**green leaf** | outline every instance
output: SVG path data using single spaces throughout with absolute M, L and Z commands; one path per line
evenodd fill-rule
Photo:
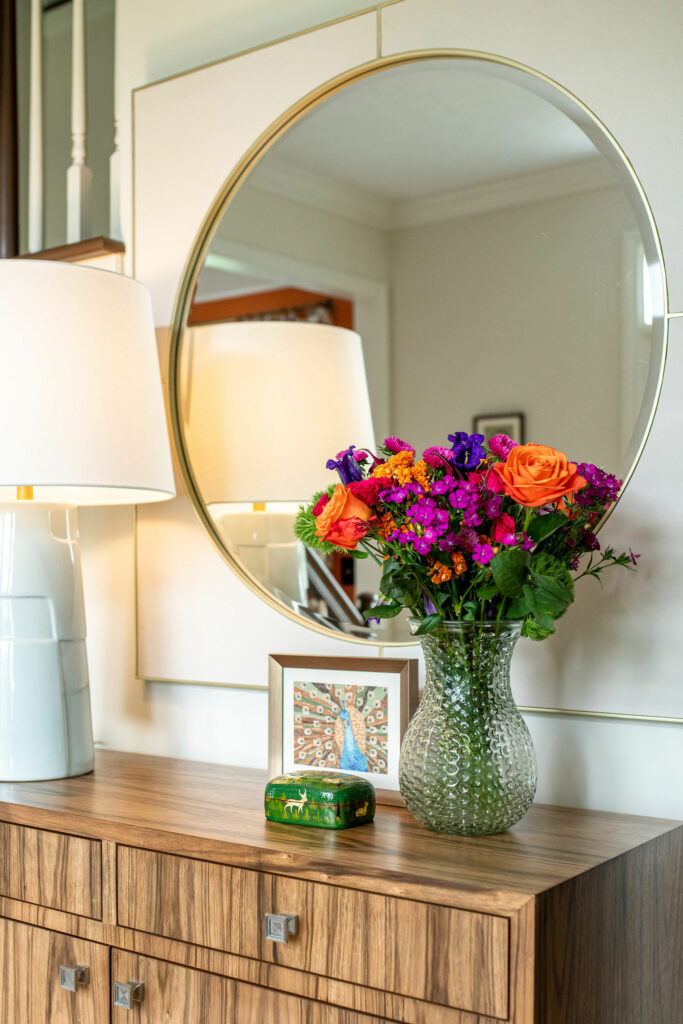
M 499 591 L 495 583 L 489 583 L 481 586 L 476 589 L 477 596 L 479 600 L 491 600 L 499 595 Z
M 437 614 L 432 614 L 425 617 L 421 622 L 419 628 L 415 631 L 415 635 L 423 635 L 433 631 L 442 620 L 441 616 Z
M 413 575 L 395 571 L 388 574 L 384 573 L 380 581 L 380 592 L 392 601 L 405 605 L 415 604 L 421 596 L 421 586 Z
M 404 608 L 399 604 L 383 604 L 366 610 L 362 613 L 366 619 L 375 618 L 382 619 L 396 617 Z
M 527 618 L 522 627 L 521 635 L 529 638 L 535 641 L 542 641 L 555 632 L 554 626 L 543 630 L 533 618 Z
M 464 612 L 463 619 L 466 621 L 474 621 L 478 618 L 479 608 L 479 603 L 475 601 L 465 601 L 462 607 Z
M 510 619 L 522 619 L 530 614 L 530 608 L 528 602 L 524 596 L 513 599 L 505 610 L 505 618 Z
M 526 584 L 523 588 L 523 593 L 529 607 L 530 611 L 538 625 L 543 630 L 552 630 L 552 624 L 553 618 L 542 606 L 538 601 L 536 591 Z
M 529 536 L 537 544 L 562 526 L 568 523 L 567 517 L 560 513 L 555 512 L 542 516 L 538 516 L 530 521 L 526 531 Z
M 529 554 L 519 548 L 511 548 L 502 551 L 491 560 L 490 565 L 498 592 L 505 597 L 515 598 L 521 595 L 523 586 L 528 576 Z
M 369 557 L 369 553 L 365 551 L 353 550 L 349 550 L 347 553 L 352 557 L 358 559 L 365 559 Z
M 559 580 L 550 576 L 531 572 L 534 593 L 538 603 L 555 618 L 562 614 L 573 600 L 573 595 L 567 586 Z

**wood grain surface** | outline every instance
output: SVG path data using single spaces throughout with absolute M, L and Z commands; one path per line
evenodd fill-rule
M 97 751 L 95 772 L 82 777 L 38 783 L 0 783 L 0 820 L 76 833 L 156 850 L 403 897 L 411 897 L 477 911 L 511 913 L 527 904 L 528 899 L 679 826 L 677 822 L 582 810 L 534 805 L 522 821 L 504 834 L 474 839 L 430 833 L 401 808 L 381 807 L 373 823 L 362 828 L 336 832 L 269 823 L 263 816 L 263 795 L 267 773 L 149 756 Z
M 263 960 L 332 978 L 504 1019 L 508 1012 L 508 988 L 509 922 L 504 918 L 368 893 L 141 850 L 121 846 L 118 855 L 118 901 L 120 925 Z M 299 932 L 285 944 L 266 940 L 264 924 L 266 913 L 297 914 Z
M 0 897 L 0 916 L 108 944 L 117 948 L 225 976 L 362 1013 L 406 1024 L 500 1024 L 496 1019 L 429 1003 L 273 964 L 124 928 L 104 924 L 88 919 Z M 531 1024 L 531 1019 L 519 1017 L 520 1024 Z M 514 936 L 516 922 L 513 917 L 510 928 Z
M 380 1018 L 367 1016 L 263 988 L 115 950 L 112 955 L 112 972 L 115 980 L 136 980 L 145 985 L 143 1002 L 131 1012 L 114 1007 L 112 1013 L 112 1023 L 167 1024 L 386 1024 Z
M 102 918 L 101 874 L 101 843 L 87 839 L 0 822 L 0 895 L 6 896 L 89 917 Z
M 538 956 L 543 968 L 537 972 L 538 1021 L 559 1024 L 680 1024 L 683 1020 L 683 830 L 679 829 L 658 841 L 646 844 L 543 895 L 538 902 Z
M 109 1019 L 109 951 L 107 947 L 12 921 L 0 919 L 0 1019 L 3 1024 L 105 1024 Z M 73 993 L 60 988 L 59 966 L 87 966 L 90 970 L 90 982 Z

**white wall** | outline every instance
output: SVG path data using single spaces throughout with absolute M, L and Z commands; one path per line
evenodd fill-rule
M 449 430 L 470 429 L 473 415 L 524 411 L 527 437 L 571 453 L 570 457 L 626 473 L 620 445 L 620 389 L 622 234 L 636 224 L 621 188 L 611 188 L 398 230 L 392 240 L 393 430 L 419 447 L 445 442 Z M 576 415 L 578 395 L 582 414 Z
M 671 0 L 657 0 L 647 10 L 636 0 L 597 6 L 589 0 L 579 0 L 570 7 L 556 0 L 543 6 L 524 0 L 511 18 L 503 0 L 477 6 L 449 0 L 409 0 L 384 10 L 384 52 L 423 46 L 453 45 L 505 54 L 537 67 L 564 83 L 601 114 L 631 155 L 653 203 L 663 237 L 674 311 L 683 308 L 683 255 L 680 244 L 682 215 L 676 169 L 683 151 L 683 128 L 675 113 L 681 101 L 681 6 Z M 629 491 L 606 531 L 608 541 L 644 551 L 638 582 L 613 586 L 606 600 L 588 600 L 562 623 L 576 660 L 563 682 L 588 701 L 624 691 L 640 700 L 643 711 L 680 687 L 683 636 L 676 625 L 683 614 L 683 593 L 679 581 L 683 541 L 673 525 L 683 498 L 683 488 L 675 472 L 675 439 L 683 434 L 679 392 L 683 374 L 683 323 L 674 320 L 671 340 L 673 355 L 653 438 Z M 96 738 L 114 747 L 265 766 L 267 697 L 265 693 L 145 684 L 134 679 L 134 550 L 131 512 L 90 510 L 81 517 Z M 683 817 L 681 786 L 683 755 L 680 727 L 556 717 L 530 719 L 539 753 L 541 800 Z M 130 90 L 146 82 L 292 30 L 321 17 L 353 9 L 351 4 L 296 3 L 207 0 L 200 6 L 169 0 L 160 19 L 157 0 L 119 0 L 119 95 L 123 125 L 124 222 L 130 243 Z M 254 630 L 240 630 L 240 610 L 255 611 L 254 599 L 235 583 L 235 604 L 224 611 L 237 649 L 249 633 L 251 649 L 239 651 L 241 665 L 249 663 L 252 681 L 263 674 L 270 635 L 254 640 Z M 291 650 L 320 650 L 320 639 L 299 628 L 291 639 Z

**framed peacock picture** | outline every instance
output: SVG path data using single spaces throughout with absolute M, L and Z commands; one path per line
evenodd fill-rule
M 401 740 L 418 702 L 418 659 L 340 658 L 286 655 L 271 655 L 269 677 L 269 771 L 272 776 L 296 770 L 311 769 L 350 773 L 365 778 L 373 784 L 379 801 L 400 803 L 398 768 Z

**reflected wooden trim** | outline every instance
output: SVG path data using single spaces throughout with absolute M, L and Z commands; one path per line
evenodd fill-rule
M 23 254 L 18 258 L 36 260 L 36 259 L 71 262 L 79 262 L 83 260 L 120 253 L 125 253 L 125 245 L 120 241 L 103 236 L 97 236 L 82 241 L 62 245 L 32 253 Z

